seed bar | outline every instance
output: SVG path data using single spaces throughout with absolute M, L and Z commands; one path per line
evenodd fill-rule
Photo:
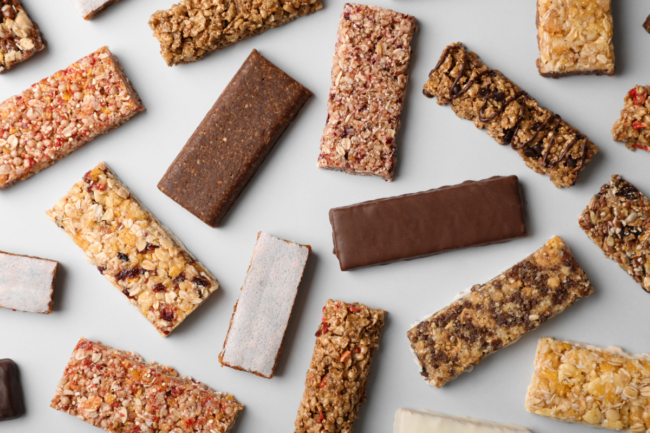
M 25 411 L 19 375 L 18 368 L 14 361 L 10 359 L 0 359 L 0 421 L 3 421 L 17 418 L 23 415 Z
M 451 433 L 532 433 L 529 429 L 522 427 L 509 424 L 505 424 L 475 419 L 463 416 L 454 416 L 423 410 L 418 410 L 398 409 L 395 416 L 395 421 L 393 433 L 419 433 L 428 432 Z
M 378 7 L 346 3 L 340 19 L 331 75 L 332 82 L 328 102 L 328 114 L 321 141 L 317 167 L 351 174 L 377 176 L 387 181 L 392 181 L 396 165 L 396 147 L 395 138 L 401 125 L 400 115 L 403 108 L 411 57 L 411 39 L 417 27 L 415 17 Z
M 103 11 L 109 6 L 113 4 L 118 2 L 120 0 L 71 0 L 75 7 L 81 15 L 85 20 L 90 20 L 98 14 Z
M 111 432 L 170 432 L 187 433 L 199 431 L 226 433 L 230 431 L 243 407 L 232 395 L 215 391 L 203 384 L 188 377 L 180 377 L 174 369 L 151 362 L 145 364 L 143 358 L 132 352 L 120 351 L 104 345 L 81 338 L 74 350 L 56 390 L 50 407 L 75 416 L 92 425 Z
M 305 389 L 296 420 L 294 433 L 301 433 L 326 431 L 333 433 L 352 433 L 355 421 L 366 398 L 366 387 L 370 373 L 370 369 L 374 353 L 378 347 L 386 312 L 379 309 L 371 309 L 360 303 L 347 304 L 341 301 L 328 300 L 323 310 L 323 317 L 316 334 L 317 338 L 310 366 L 306 376 Z
M 39 258 L 12 254 L 0 251 L 0 308 L 5 308 L 27 312 L 50 314 L 52 310 L 53 296 L 55 278 L 59 262 Z
M 43 50 L 46 46 L 46 42 L 37 24 L 31 20 L 22 5 L 20 0 L 4 0 L 0 2 L 0 74 L 12 69 L 17 65 L 28 60 L 35 54 Z
M 308 259 L 311 253 L 311 247 L 279 239 L 259 231 L 252 259 L 238 300 L 235 306 L 223 349 L 219 356 L 219 361 L 223 365 L 240 370 L 250 372 L 269 379 L 273 377 L 292 310 Z
M 136 307 L 146 319 L 150 321 L 162 336 L 166 336 L 203 303 L 211 293 L 218 289 L 218 282 L 210 272 L 201 264 L 194 257 L 170 230 L 161 224 L 157 219 L 129 190 L 103 162 L 90 171 L 51 209 L 47 212 L 47 216 L 66 232 L 84 252 L 86 259 Z
M 480 362 L 484 358 L 502 348 L 511 344 L 549 319 L 562 312 L 576 301 L 593 293 L 593 287 L 562 239 L 555 236 L 536 252 L 486 284 L 473 286 L 469 293 L 412 327 L 407 334 L 422 375 L 429 384 L 439 388 Z
M 631 89 L 626 95 L 624 99 L 624 107 L 621 111 L 621 116 L 615 123 L 612 128 L 613 140 L 624 143 L 627 148 L 633 151 L 637 149 L 650 151 L 650 115 L 647 114 L 650 109 L 650 102 L 648 99 L 648 93 L 650 90 L 650 86 L 642 86 L 638 85 Z
M 549 176 L 554 185 L 559 188 L 572 186 L 593 156 L 598 152 L 598 147 L 575 128 L 551 111 L 538 105 L 537 101 L 498 71 L 488 68 L 475 53 L 468 51 L 462 43 L 454 43 L 446 48 L 424 87 L 424 95 L 431 98 L 436 97 L 439 105 L 450 105 L 458 117 L 473 121 L 478 129 L 486 128 L 489 135 L 502 145 L 508 144 L 521 155 L 528 167 L 537 172 Z

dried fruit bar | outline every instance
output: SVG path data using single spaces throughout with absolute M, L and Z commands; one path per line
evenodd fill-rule
M 650 90 L 650 86 L 642 86 L 638 85 L 631 89 L 626 95 L 624 99 L 624 107 L 621 111 L 621 117 L 614 124 L 612 130 L 613 140 L 624 143 L 627 148 L 633 151 L 637 149 L 650 151 L 650 116 L 647 111 L 650 110 L 650 102 L 648 99 L 648 93 Z
M 0 308 L 5 308 L 27 312 L 50 314 L 52 311 L 53 295 L 55 279 L 58 266 L 58 262 L 39 258 L 12 254 L 0 251 Z
M 18 368 L 14 361 L 10 359 L 0 359 L 0 421 L 3 421 L 17 418 L 23 415 L 25 411 L 19 375 Z
M 484 358 L 498 350 L 515 342 L 525 334 L 563 311 L 577 301 L 593 293 L 593 287 L 562 239 L 555 236 L 536 252 L 486 284 L 473 286 L 469 292 L 441 310 L 413 326 L 407 334 L 422 375 L 429 384 L 439 388 L 480 362 Z
M 425 432 L 456 433 L 532 433 L 529 429 L 519 426 L 475 419 L 463 416 L 455 416 L 422 410 L 418 410 L 398 409 L 395 416 L 395 421 L 393 433 L 421 433 Z
M 37 24 L 31 20 L 22 5 L 20 0 L 0 0 L 0 74 L 5 72 L 13 68 L 20 63 L 27 61 L 35 54 L 43 50 L 46 46 L 46 42 Z
M 458 117 L 473 121 L 478 129 L 486 128 L 489 135 L 502 145 L 508 144 L 521 155 L 528 167 L 537 172 L 548 176 L 557 188 L 572 186 L 593 156 L 598 152 L 598 147 L 575 128 L 551 111 L 538 105 L 537 101 L 498 71 L 488 68 L 475 53 L 469 51 L 459 42 L 446 47 L 437 65 L 431 72 L 423 91 L 426 97 L 436 97 L 439 105 L 450 105 Z
M 417 27 L 415 17 L 378 7 L 347 3 L 340 18 L 331 74 L 332 85 L 330 89 L 326 124 L 321 140 L 317 167 L 352 174 L 378 176 L 388 181 L 392 180 L 396 165 L 396 136 L 401 124 L 400 116 L 403 108 L 411 57 L 411 39 Z
M 85 20 L 90 20 L 98 14 L 103 11 L 109 6 L 113 4 L 118 2 L 120 0 L 71 0 L 75 7 L 79 12 Z
M 347 303 L 340 301 L 328 300 L 323 310 L 323 317 L 316 334 L 317 338 L 310 366 L 307 374 L 303 396 L 295 423 L 295 433 L 317 432 L 352 433 L 355 421 L 366 398 L 366 388 L 374 353 L 378 347 L 386 312 L 379 309 L 372 309 L 360 303 Z
M 51 209 L 47 212 L 47 216 L 66 232 L 84 252 L 86 259 L 136 307 L 146 319 L 150 321 L 162 336 L 166 336 L 203 303 L 211 293 L 218 289 L 218 282 L 210 272 L 200 263 L 193 256 L 173 233 L 156 219 L 103 162 L 90 171 Z
M 192 433 L 197 432 L 226 433 L 230 431 L 243 407 L 232 395 L 215 391 L 203 384 L 188 377 L 180 377 L 174 369 L 151 362 L 147 363 L 137 354 L 119 350 L 81 338 L 75 348 L 56 389 L 56 393 L 51 403 L 52 408 L 72 415 L 92 425 L 110 432 L 159 432 Z
M 122 71 L 121 66 L 106 46 L 66 68 L 35 84 L 21 94 L 13 97 L 0 104 L 0 189 L 6 188 L 43 170 L 96 137 L 120 126 L 144 108 L 137 94 Z
M 167 10 L 160 10 L 154 13 L 149 20 L 149 25 L 160 44 L 163 58 L 169 66 L 190 63 L 204 58 L 207 54 L 284 24 L 322 9 L 321 0 L 221 0 L 209 1 L 181 0 L 178 4 Z

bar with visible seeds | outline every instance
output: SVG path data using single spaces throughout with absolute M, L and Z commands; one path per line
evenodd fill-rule
M 211 293 L 218 289 L 218 283 L 214 276 L 200 263 L 193 256 L 173 233 L 159 222 L 156 218 L 129 190 L 103 162 L 87 173 L 51 210 L 47 211 L 47 216 L 66 232 L 84 252 L 86 259 L 134 305 L 162 336 L 166 336 L 203 303 Z
M 37 24 L 31 20 L 22 5 L 20 0 L 0 0 L 0 74 L 9 71 L 19 64 L 28 60 L 35 54 L 46 48 L 46 42 Z
M 614 124 L 612 128 L 612 133 L 614 141 L 625 143 L 625 146 L 632 151 L 640 150 L 650 151 L 650 114 L 648 114 L 650 109 L 650 101 L 648 97 L 650 86 L 645 86 L 637 85 L 628 92 L 624 99 L 624 108 L 621 110 L 620 117 Z
M 120 126 L 144 109 L 139 97 L 122 71 L 122 67 L 106 46 L 51 76 L 33 85 L 21 94 L 12 97 L 0 104 L 0 189 L 6 188 L 43 170 L 95 138 Z
M 594 290 L 587 277 L 561 238 L 554 236 L 540 249 L 486 284 L 472 286 L 471 291 L 441 310 L 416 324 L 408 331 L 407 335 L 424 379 L 431 385 L 440 388 L 464 372 L 469 371 L 485 357 L 515 342 L 525 334 L 563 311 L 576 301 L 592 294 Z
M 519 426 L 475 419 L 463 416 L 455 416 L 443 414 L 425 410 L 418 410 L 398 409 L 395 415 L 395 420 L 393 433 L 424 433 L 422 432 L 454 433 L 532 433 L 529 429 Z
M 510 144 L 513 150 L 518 152 L 528 167 L 537 172 L 549 176 L 554 185 L 559 188 L 572 186 L 591 159 L 598 151 L 598 147 L 590 140 L 558 115 L 538 105 L 537 101 L 498 71 L 488 68 L 475 53 L 468 51 L 462 43 L 454 43 L 445 48 L 437 65 L 431 72 L 423 91 L 424 95 L 431 98 L 436 97 L 439 105 L 449 104 L 458 117 L 470 120 L 480 129 L 486 128 L 488 134 L 502 145 Z
M 400 116 L 403 109 L 411 57 L 411 40 L 417 27 L 415 17 L 379 7 L 346 3 L 340 19 L 331 74 L 332 85 L 330 89 L 326 124 L 321 140 L 317 167 L 326 169 L 345 172 L 351 174 L 378 176 L 388 181 L 392 180 L 396 165 L 396 144 L 395 139 L 401 124 Z
M 0 308 L 4 308 L 28 312 L 47 314 L 52 313 L 53 296 L 55 279 L 59 262 L 50 260 L 27 256 L 17 255 L 0 251 Z
M 103 11 L 111 5 L 118 2 L 120 0 L 71 0 L 75 7 L 81 15 L 85 20 L 90 20 L 98 14 Z
M 321 432 L 325 431 L 333 433 L 352 433 L 355 421 L 366 398 L 366 390 L 373 356 L 378 347 L 383 328 L 386 311 L 379 309 L 372 309 L 360 303 L 347 303 L 329 299 L 323 309 L 323 316 L 316 335 L 315 347 L 305 383 L 305 391 L 298 410 L 294 433 Z
M 134 353 L 114 349 L 100 343 L 81 338 L 77 344 L 57 386 L 55 395 L 51 403 L 52 408 L 72 415 L 92 425 L 110 432 L 161 432 L 192 433 L 196 432 L 225 433 L 231 431 L 243 406 L 230 394 L 216 391 L 189 377 L 180 377 L 177 370 L 151 362 L 145 363 L 142 357 Z

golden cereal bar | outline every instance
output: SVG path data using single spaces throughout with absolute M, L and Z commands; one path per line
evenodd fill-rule
M 613 136 L 614 141 L 622 142 L 630 150 L 635 151 L 638 149 L 650 151 L 650 100 L 648 100 L 648 93 L 650 90 L 650 86 L 637 85 L 628 92 L 624 99 L 624 108 L 621 110 L 620 117 L 614 124 L 611 132 Z
M 0 0 L 0 74 L 9 71 L 19 64 L 28 60 L 35 54 L 46 48 L 46 42 L 37 24 L 31 20 L 22 5 L 20 0 Z
M 217 280 L 185 247 L 176 237 L 151 214 L 103 162 L 90 171 L 51 209 L 47 212 L 47 216 L 66 232 L 84 252 L 86 259 L 98 269 L 155 327 L 161 335 L 166 336 L 207 299 L 218 287 Z

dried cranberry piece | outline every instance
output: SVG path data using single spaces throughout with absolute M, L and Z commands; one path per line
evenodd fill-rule
M 144 270 L 136 266 L 137 267 L 131 268 L 133 269 L 125 270 L 121 271 L 115 275 L 116 280 L 119 281 L 129 278 L 133 278 L 141 274 L 146 272 L 146 270 Z
M 165 290 L 165 286 L 161 283 L 157 284 L 151 289 L 155 292 L 164 292 Z
M 129 259 L 127 255 L 123 253 L 119 252 L 118 251 L 117 256 L 121 261 L 125 262 L 129 262 Z
M 183 274 L 182 272 L 179 276 L 174 279 L 173 278 L 173 283 L 176 284 L 178 284 L 186 280 L 184 272 Z
M 160 316 L 163 320 L 171 322 L 174 318 L 173 308 L 171 307 L 167 307 L 163 309 L 162 308 Z
M 130 295 L 129 291 L 126 288 L 121 292 L 130 299 L 134 299 L 134 297 Z
M 211 284 L 207 279 L 200 277 L 196 277 L 191 281 L 194 283 L 199 286 L 205 287 L 208 288 L 212 285 Z
M 98 271 L 103 275 L 106 270 L 106 267 L 102 266 L 97 266 Z
M 155 250 L 158 246 L 148 243 L 146 244 L 145 250 L 150 253 Z

